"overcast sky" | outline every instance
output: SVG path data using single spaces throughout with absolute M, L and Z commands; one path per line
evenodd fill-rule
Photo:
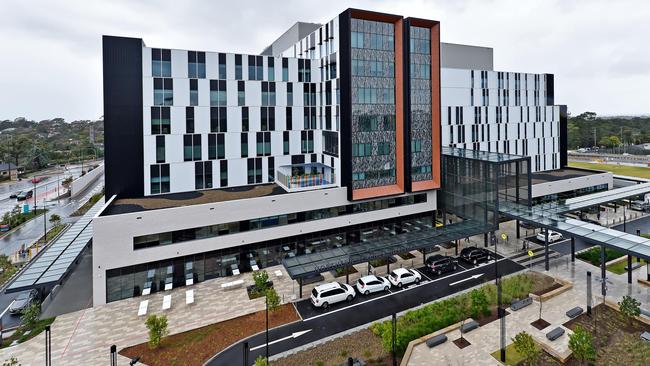
M 77 119 L 95 119 L 102 115 L 101 36 L 105 34 L 144 38 L 147 46 L 247 53 L 258 53 L 296 21 L 326 22 L 350 6 L 441 21 L 441 41 L 494 47 L 495 70 L 554 73 L 556 104 L 567 104 L 570 112 L 575 115 L 587 110 L 603 114 L 650 114 L 650 100 L 650 2 L 641 0 L 537 1 L 515 0 L 456 0 L 438 1 L 428 0 L 316 1 L 298 0 L 176 1 L 101 1 L 82 0 L 78 1 L 7 1 L 2 4 L 0 29 L 0 119 L 12 119 L 19 116 L 37 120 L 62 117 L 69 121 Z

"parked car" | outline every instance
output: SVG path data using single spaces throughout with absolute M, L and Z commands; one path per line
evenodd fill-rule
M 353 287 L 347 284 L 343 284 L 336 282 L 316 286 L 312 291 L 310 298 L 313 305 L 317 307 L 326 308 L 332 304 L 344 301 L 351 301 L 354 297 L 356 293 Z
M 553 243 L 562 240 L 563 238 L 562 234 L 559 234 L 561 233 L 550 230 L 548 232 L 548 241 L 549 243 Z M 537 234 L 536 239 L 544 243 L 545 239 L 545 229 L 543 229 Z
M 19 193 L 16 198 L 19 201 L 26 200 L 32 197 L 33 195 L 33 191 L 31 190 L 27 191 L 24 191 Z
M 356 286 L 357 290 L 362 294 L 367 295 L 371 293 L 383 291 L 388 291 L 390 287 L 390 283 L 387 278 L 382 277 L 378 277 L 374 275 L 369 275 L 361 278 L 357 281 Z
M 16 191 L 18 192 L 13 192 L 15 193 L 10 194 L 10 198 L 18 198 L 16 197 L 22 193 L 22 191 Z
M 421 279 L 421 274 L 414 270 L 402 268 L 398 268 L 390 272 L 388 279 L 391 284 L 395 286 L 400 288 L 405 285 L 412 283 L 419 283 Z
M 27 308 L 30 305 L 37 300 L 38 294 L 37 290 L 34 289 L 26 291 L 20 292 L 13 302 L 9 308 L 9 313 L 14 314 L 22 314 Z
M 475 265 L 479 263 L 485 262 L 491 260 L 493 255 L 490 251 L 484 248 L 478 248 L 473 246 L 471 247 L 467 247 L 461 250 L 460 257 L 464 260 Z
M 42 178 L 38 177 L 35 177 L 31 179 L 30 182 L 34 184 L 41 182 Z
M 431 256 L 427 258 L 425 263 L 427 267 L 432 273 L 436 273 L 438 275 L 456 270 L 457 266 L 457 260 L 451 257 L 438 254 Z

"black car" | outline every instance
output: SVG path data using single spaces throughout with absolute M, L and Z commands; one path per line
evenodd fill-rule
M 20 314 L 24 312 L 27 308 L 32 303 L 36 301 L 38 296 L 38 291 L 34 289 L 28 291 L 24 291 L 18 294 L 14 301 L 9 308 L 9 313 L 14 314 Z
M 479 263 L 485 262 L 491 260 L 494 254 L 488 250 L 484 248 L 470 247 L 462 249 L 459 257 L 466 261 L 475 265 Z
M 428 269 L 433 273 L 438 275 L 456 270 L 457 266 L 457 260 L 451 257 L 441 255 L 437 254 L 438 255 L 433 255 L 427 258 L 425 263 Z
M 16 197 L 22 193 L 22 191 L 17 191 L 19 192 L 15 192 L 9 195 L 11 196 L 8 198 L 18 198 Z
M 26 200 L 32 197 L 33 195 L 33 191 L 29 190 L 30 191 L 24 191 L 19 193 L 16 198 L 17 198 L 18 201 Z

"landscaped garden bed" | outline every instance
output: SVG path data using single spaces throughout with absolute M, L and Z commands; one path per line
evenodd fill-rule
M 627 264 L 627 258 L 623 258 L 619 261 L 617 261 L 607 266 L 606 269 L 611 272 L 619 275 L 624 274 L 628 271 L 626 270 Z M 636 256 L 632 258 L 632 263 L 633 267 L 638 264 Z M 648 262 L 642 259 L 640 264 L 644 265 Z
M 337 268 L 336 270 L 332 271 L 332 275 L 335 277 L 341 277 L 347 275 L 353 274 L 359 272 L 352 266 L 345 268 Z
M 600 258 L 601 254 L 601 250 L 600 247 L 595 247 L 583 252 L 576 255 L 577 258 L 587 262 L 595 266 L 600 266 L 601 264 Z M 625 254 L 620 252 L 607 248 L 605 250 L 605 263 L 623 256 Z
M 370 265 L 375 268 L 385 266 L 389 263 L 392 264 L 398 261 L 393 257 L 388 257 L 390 258 L 385 258 L 377 259 L 369 261 Z
M 160 366 L 177 365 L 198 366 L 202 365 L 215 354 L 222 351 L 229 346 L 243 339 L 265 330 L 265 310 L 239 317 L 163 338 L 158 348 L 151 349 L 147 342 L 123 349 L 119 353 L 124 356 L 130 358 L 140 357 L 140 362 L 150 366 Z M 299 320 L 298 316 L 292 303 L 279 306 L 277 310 L 269 312 L 269 327 L 275 327 Z
M 409 252 L 404 252 L 406 253 L 399 253 L 398 255 L 401 259 L 406 260 L 412 259 L 415 258 L 415 255 L 414 255 Z

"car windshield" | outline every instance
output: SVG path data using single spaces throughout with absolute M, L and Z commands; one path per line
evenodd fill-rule
M 316 289 L 315 288 L 312 290 L 312 294 L 315 298 L 318 297 L 318 293 Z
M 358 282 L 363 286 L 365 286 L 365 281 L 364 283 L 363 279 L 359 279 Z
M 18 295 L 16 299 L 17 301 L 24 300 L 28 299 L 29 298 L 29 294 L 28 292 L 26 293 L 22 293 Z
M 343 290 L 347 290 L 347 289 L 344 285 L 339 283 L 338 286 L 339 284 L 340 288 L 345 289 Z
M 398 277 L 396 273 L 393 271 L 390 272 L 390 276 L 391 276 L 395 278 L 396 278 Z

